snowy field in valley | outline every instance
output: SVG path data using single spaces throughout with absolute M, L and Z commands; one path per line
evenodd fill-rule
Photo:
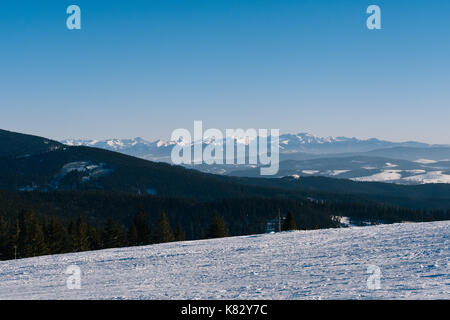
M 449 252 L 450 221 L 429 223 L 414 223 L 308 231 L 301 231 L 197 241 L 183 242 L 40 257 L 0 262 L 0 299 L 381 299 L 450 299 Z M 71 289 L 67 288 L 67 267 L 77 265 L 81 271 L 81 289 Z M 367 273 L 369 265 L 377 266 L 382 274 Z M 376 283 L 378 277 L 380 289 L 369 289 Z

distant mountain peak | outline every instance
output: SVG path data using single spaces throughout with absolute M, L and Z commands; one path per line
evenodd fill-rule
M 290 133 L 280 135 L 279 141 L 281 154 L 309 153 L 312 154 L 329 154 L 355 152 L 366 152 L 379 149 L 397 147 L 429 147 L 429 145 L 417 142 L 411 142 L 399 143 L 381 140 L 374 138 L 366 139 L 350 138 L 342 136 L 336 137 L 330 136 L 326 137 L 322 137 L 305 132 L 300 132 L 295 134 Z M 174 145 L 185 145 L 189 142 L 181 138 L 177 141 L 159 139 L 151 142 L 140 137 L 129 139 L 121 139 L 117 138 L 101 140 L 87 139 L 71 139 L 60 141 L 63 143 L 72 146 L 86 146 L 100 148 L 118 152 L 149 160 L 170 162 L 171 151 Z M 225 144 L 227 137 L 222 141 L 217 141 L 211 137 L 204 137 L 203 140 L 190 142 L 193 146 L 200 143 L 207 145 L 212 143 L 220 145 Z M 248 139 L 234 137 L 236 144 L 249 144 Z

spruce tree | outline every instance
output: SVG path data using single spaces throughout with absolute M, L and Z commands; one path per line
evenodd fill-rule
M 183 231 L 180 223 L 178 223 L 175 230 L 174 235 L 175 241 L 184 241 L 186 237 L 185 234 L 185 232 Z
M 0 260 L 6 260 L 10 258 L 11 254 L 11 253 L 8 247 L 9 247 L 9 230 L 7 221 L 5 220 L 3 216 L 0 216 Z
M 161 243 L 170 242 L 175 240 L 173 233 L 172 233 L 168 218 L 165 212 L 162 212 L 161 216 L 157 224 L 154 237 L 155 237 L 155 243 Z
M 70 228 L 70 232 L 72 240 L 72 250 L 75 252 L 87 251 L 90 250 L 90 244 L 88 232 L 88 227 L 81 216 L 79 216 L 79 218 L 75 221 L 77 222 L 72 222 Z
M 130 227 L 128 233 L 128 245 L 131 246 L 137 246 L 138 244 L 138 235 L 136 227 L 137 226 L 133 223 Z
M 135 230 L 136 228 L 136 236 L 137 242 L 136 240 L 136 245 L 146 245 L 151 243 L 151 234 L 147 219 L 147 216 L 145 212 L 146 211 L 140 210 L 136 216 L 135 215 L 133 223 Z
M 51 217 L 47 222 L 45 226 L 44 230 L 50 253 L 54 254 L 65 253 L 70 251 L 70 242 L 68 233 L 66 229 L 61 221 L 55 217 Z
M 103 231 L 100 229 L 92 227 L 89 227 L 88 230 L 88 234 L 89 244 L 90 250 L 96 250 L 103 249 L 104 247 L 102 236 Z
M 218 212 L 214 211 L 209 229 L 209 231 L 207 235 L 208 238 L 214 238 L 229 237 L 228 232 L 223 217 L 219 217 Z
M 35 220 L 34 222 L 31 241 L 32 255 L 33 256 L 38 256 L 42 255 L 49 254 L 49 250 L 46 242 L 44 232 L 42 227 L 38 220 Z
M 282 231 L 297 230 L 298 228 L 294 217 L 292 213 L 293 212 L 288 212 L 288 213 L 283 223 L 282 227 Z
M 36 217 L 34 211 L 30 209 L 31 210 L 24 210 L 20 213 L 19 218 L 19 226 L 20 232 L 18 235 L 18 246 L 17 250 L 20 257 L 30 257 L 48 254 L 49 252 L 45 239 L 43 229 L 40 223 Z
M 121 247 L 123 244 L 123 238 L 122 233 L 120 229 L 114 222 L 112 218 L 110 217 L 107 222 L 104 232 L 103 242 L 104 244 L 104 248 L 114 248 Z

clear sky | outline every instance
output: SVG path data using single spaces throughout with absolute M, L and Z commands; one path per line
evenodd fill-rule
M 270 0 L 181 0 L 114 1 L 82 0 L 28 1 L 17 0 L 0 2 L 0 128 L 55 138 L 127 138 L 139 136 L 147 139 L 168 138 L 175 128 L 193 128 L 193 120 L 203 120 L 204 128 L 279 128 L 282 133 L 308 132 L 322 136 L 354 136 L 362 138 L 374 137 L 392 140 L 417 140 L 435 143 L 450 143 L 450 0 L 392 0 L 388 1 L 334 0 Z M 366 8 L 372 4 L 380 5 L 382 14 L 382 30 L 367 30 L 366 25 Z M 81 7 L 82 29 L 69 31 L 66 26 L 66 8 L 73 3 Z

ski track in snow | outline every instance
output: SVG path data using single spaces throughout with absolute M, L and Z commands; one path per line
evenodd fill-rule
M 427 223 L 409 223 L 363 227 L 289 232 L 209 240 L 193 241 L 48 256 L 0 262 L 0 299 L 446 299 L 450 299 L 449 254 L 448 244 L 450 221 Z M 68 276 L 64 273 L 69 265 L 78 265 L 81 270 L 81 289 L 67 289 L 66 282 Z M 369 265 L 376 265 L 381 268 L 380 290 L 368 289 L 367 280 L 370 275 L 366 272 Z

